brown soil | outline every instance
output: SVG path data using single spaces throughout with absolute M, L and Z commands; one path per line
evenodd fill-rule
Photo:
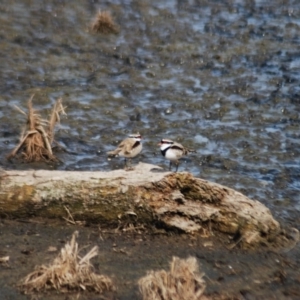
M 281 249 L 277 251 L 264 248 L 254 252 L 242 250 L 235 248 L 230 250 L 227 246 L 230 241 L 227 236 L 216 236 L 204 237 L 199 234 L 192 235 L 169 233 L 162 231 L 147 233 L 143 231 L 133 230 L 123 232 L 112 230 L 102 230 L 96 226 L 90 227 L 82 227 L 66 224 L 66 222 L 37 219 L 18 221 L 5 219 L 0 222 L 0 257 L 9 256 L 11 260 L 6 264 L 0 264 L 0 281 L 1 299 L 29 299 L 18 291 L 17 284 L 21 279 L 33 270 L 35 266 L 51 262 L 71 236 L 75 229 L 79 231 L 78 243 L 82 250 L 81 254 L 85 254 L 96 244 L 99 248 L 99 255 L 92 259 L 96 272 L 112 277 L 115 284 L 118 288 L 116 292 L 102 295 L 81 292 L 78 299 L 110 299 L 141 299 L 138 290 L 137 283 L 138 279 L 145 275 L 147 270 L 169 269 L 169 263 L 174 255 L 183 258 L 195 255 L 200 266 L 200 270 L 206 274 L 204 278 L 207 284 L 205 295 L 215 296 L 215 299 L 300 299 L 300 275 L 299 271 L 300 259 L 296 254 L 299 249 L 299 245 L 289 251 Z M 75 299 L 79 293 L 74 294 L 63 294 L 53 291 L 46 294 L 36 294 L 34 299 Z M 55 247 L 58 251 L 51 252 L 49 247 Z

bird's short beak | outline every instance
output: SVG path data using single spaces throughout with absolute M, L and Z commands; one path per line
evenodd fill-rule
M 156 145 L 161 146 L 163 144 L 160 142 Z

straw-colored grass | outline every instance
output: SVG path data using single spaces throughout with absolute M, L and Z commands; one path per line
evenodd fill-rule
M 94 20 L 91 25 L 91 30 L 97 33 L 108 34 L 114 33 L 115 34 L 119 32 L 118 28 L 114 22 L 110 12 L 106 11 L 99 11 L 96 16 Z
M 52 110 L 49 120 L 42 119 L 41 115 L 33 108 L 32 103 L 33 95 L 28 102 L 28 112 L 27 114 L 17 106 L 18 111 L 25 115 L 27 119 L 26 125 L 21 134 L 20 141 L 19 143 L 7 157 L 9 159 L 13 158 L 20 153 L 22 158 L 27 162 L 46 161 L 58 161 L 52 151 L 52 146 L 51 146 L 54 141 L 54 129 L 56 124 L 60 122 L 60 114 L 65 114 L 64 108 L 62 104 L 62 100 L 61 98 L 56 101 Z
M 138 282 L 140 292 L 143 300 L 200 300 L 208 299 L 203 294 L 206 287 L 206 284 L 203 278 L 204 274 L 199 272 L 199 269 L 197 261 L 195 257 L 190 257 L 185 260 L 174 256 L 170 265 L 170 271 L 166 272 L 165 270 L 155 271 L 149 271 L 145 277 L 141 278 Z
M 96 246 L 89 251 L 82 259 L 79 255 L 78 245 L 75 238 L 79 235 L 77 231 L 73 234 L 71 241 L 66 244 L 64 248 L 61 249 L 60 253 L 49 266 L 42 265 L 38 267 L 31 273 L 26 276 L 21 282 L 19 286 L 22 292 L 26 294 L 54 289 L 60 292 L 76 291 L 81 290 L 87 290 L 101 293 L 105 291 L 114 290 L 114 286 L 111 279 L 104 275 L 100 275 L 93 272 L 93 267 L 89 260 L 98 255 L 98 249 Z

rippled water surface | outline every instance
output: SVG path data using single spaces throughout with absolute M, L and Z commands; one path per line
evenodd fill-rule
M 22 115 L 14 109 L 14 104 L 26 110 L 27 99 L 34 93 L 34 106 L 42 111 L 46 117 L 56 98 L 62 97 L 68 115 L 57 129 L 56 140 L 70 152 L 57 154 L 65 162 L 57 168 L 68 170 L 109 170 L 124 167 L 121 159 L 107 160 L 105 153 L 115 147 L 128 133 L 138 131 L 144 136 L 144 149 L 138 160 L 168 167 L 160 153 L 156 143 L 162 138 L 170 138 L 197 150 L 197 154 L 182 160 L 179 171 L 188 171 L 199 177 L 227 185 L 263 202 L 279 217 L 299 221 L 300 161 L 299 134 L 300 90 L 299 80 L 300 62 L 300 1 L 241 1 L 237 0 L 225 1 L 71 1 L 7 0 L 0 3 L 0 59 L 1 63 L 0 80 L 0 162 L 6 168 L 29 168 L 33 166 L 7 162 L 5 157 L 17 143 L 21 128 L 25 121 Z M 98 9 L 106 9 L 111 12 L 120 30 L 118 35 L 104 35 L 91 33 L 88 28 Z

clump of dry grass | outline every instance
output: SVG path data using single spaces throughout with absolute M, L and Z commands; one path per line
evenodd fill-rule
M 142 278 L 138 281 L 139 289 L 142 295 L 143 300 L 202 300 L 207 299 L 203 294 L 206 287 L 206 284 L 203 278 L 204 274 L 200 273 L 197 261 L 195 257 L 190 257 L 185 260 L 174 256 L 170 265 L 170 271 L 166 272 L 165 270 L 155 271 L 149 271 L 146 276 Z
M 60 122 L 60 114 L 65 114 L 65 107 L 63 107 L 61 98 L 56 101 L 52 110 L 49 120 L 42 119 L 41 115 L 33 108 L 32 103 L 33 95 L 28 102 L 28 112 L 27 114 L 22 110 L 18 107 L 16 107 L 19 111 L 27 117 L 26 127 L 22 131 L 19 143 L 8 156 L 7 158 L 10 159 L 16 156 L 21 151 L 21 155 L 26 162 L 47 161 L 59 161 L 53 154 L 51 145 L 54 141 L 54 129 L 56 124 Z
M 106 11 L 99 11 L 96 16 L 94 20 L 91 25 L 91 30 L 97 33 L 110 34 L 112 33 L 117 34 L 119 30 L 118 29 L 118 28 L 114 22 L 110 12 Z
M 70 290 L 87 290 L 101 293 L 105 291 L 114 290 L 114 286 L 111 279 L 106 276 L 93 273 L 93 267 L 89 260 L 98 254 L 98 249 L 96 246 L 89 251 L 83 258 L 79 257 L 78 245 L 75 238 L 79 235 L 77 231 L 73 234 L 71 241 L 66 244 L 64 248 L 62 248 L 60 254 L 54 259 L 53 263 L 48 266 L 43 265 L 36 268 L 36 270 L 26 276 L 21 282 L 19 286 L 22 292 L 26 294 L 34 292 L 38 292 L 55 289 L 61 292 L 66 292 Z

